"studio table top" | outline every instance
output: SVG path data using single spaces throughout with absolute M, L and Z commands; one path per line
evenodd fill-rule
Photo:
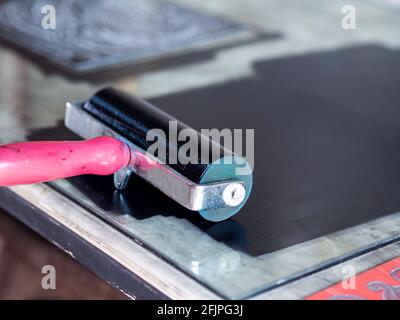
M 310 13 L 311 1 L 301 0 L 294 11 L 289 1 L 271 1 L 261 5 L 266 18 L 260 19 L 256 10 L 249 10 L 242 16 L 239 4 L 229 7 L 227 1 L 217 9 L 244 25 L 249 24 L 277 37 L 267 37 L 215 51 L 199 59 L 175 61 L 174 65 L 140 72 L 105 73 L 98 77 L 73 79 L 57 70 L 44 70 L 30 57 L 22 56 L 5 45 L 0 48 L 0 138 L 2 143 L 18 140 L 50 140 L 79 139 L 64 127 L 62 120 L 66 101 L 83 100 L 105 84 L 136 93 L 194 128 L 255 128 L 255 155 L 254 186 L 250 199 L 238 215 L 221 223 L 209 223 L 180 207 L 138 178 L 133 178 L 123 195 L 115 193 L 111 177 L 84 176 L 45 184 L 1 189 L 2 206 L 37 231 L 75 255 L 76 259 L 128 294 L 133 295 L 137 285 L 125 284 L 131 274 L 150 291 L 143 296 L 182 298 L 187 297 L 240 298 L 263 297 L 304 297 L 340 279 L 336 271 L 321 282 L 319 275 L 348 260 L 355 261 L 360 271 L 399 254 L 400 220 L 399 119 L 400 41 L 398 35 L 400 7 L 394 10 L 377 1 L 354 2 L 360 16 L 374 14 L 378 19 L 361 22 L 357 30 L 347 31 L 340 27 L 340 6 L 337 1 L 329 1 L 314 8 L 318 14 Z M 308 279 L 310 286 L 295 287 L 303 279 Z M 206 1 L 201 9 L 214 10 Z M 275 9 L 281 13 L 279 19 L 272 13 Z M 56 225 L 63 226 L 56 237 Z M 292 20 L 295 10 L 298 22 Z

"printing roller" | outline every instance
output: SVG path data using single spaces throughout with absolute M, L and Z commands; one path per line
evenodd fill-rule
M 244 158 L 240 157 L 149 103 L 134 96 L 123 93 L 112 88 L 107 88 L 98 92 L 85 102 L 66 103 L 65 126 L 88 141 L 59 142 L 50 141 L 40 142 L 22 142 L 0 146 L 0 186 L 7 186 L 43 182 L 85 174 L 107 175 L 114 174 L 114 184 L 117 189 L 124 190 L 132 173 L 136 174 L 187 209 L 198 212 L 206 219 L 212 221 L 222 221 L 232 216 L 242 208 L 249 196 L 252 186 L 252 173 L 238 175 L 239 169 L 249 165 Z M 199 143 L 197 152 L 188 154 L 185 163 L 181 163 L 177 156 L 180 149 L 186 142 L 171 137 L 171 124 L 175 126 L 177 133 L 185 130 L 195 136 Z M 155 141 L 166 151 L 164 155 L 147 152 Z M 152 140 L 148 138 L 152 130 L 168 133 L 164 136 L 158 136 Z M 175 157 L 179 161 L 169 161 Z

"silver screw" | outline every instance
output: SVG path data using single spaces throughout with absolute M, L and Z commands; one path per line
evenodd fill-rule
M 230 184 L 224 189 L 223 194 L 223 199 L 226 204 L 233 207 L 237 206 L 242 203 L 246 195 L 246 191 L 244 186 L 240 183 L 236 182 Z

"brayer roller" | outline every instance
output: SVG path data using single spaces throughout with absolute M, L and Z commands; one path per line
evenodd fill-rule
M 147 102 L 134 96 L 123 93 L 112 88 L 107 88 L 98 92 L 85 102 L 66 103 L 65 126 L 88 141 L 59 142 L 50 141 L 42 142 L 22 142 L 0 146 L 0 185 L 5 186 L 43 182 L 85 174 L 107 175 L 114 174 L 114 184 L 117 189 L 124 190 L 132 173 L 137 174 L 162 192 L 189 210 L 198 211 L 206 220 L 219 221 L 229 218 L 242 208 L 250 194 L 252 185 L 252 173 L 237 175 L 238 169 L 248 165 L 247 161 L 235 154 Z M 170 133 L 171 123 L 175 125 L 178 132 L 185 129 L 193 131 L 198 139 L 198 151 L 188 155 L 189 160 L 184 163 L 170 161 L 172 153 L 176 155 L 185 142 L 174 139 L 169 135 L 164 137 L 159 136 L 156 140 L 158 144 L 164 147 L 165 152 L 164 156 L 148 152 L 149 147 L 155 142 L 148 139 L 149 132 L 154 129 L 163 132 Z

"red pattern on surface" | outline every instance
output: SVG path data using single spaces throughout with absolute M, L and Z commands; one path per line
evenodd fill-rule
M 306 298 L 308 300 L 318 300 L 355 299 L 378 300 L 400 300 L 400 257 L 399 257 L 368 270 L 356 275 L 355 280 L 355 288 L 343 288 L 342 282 L 318 292 Z

